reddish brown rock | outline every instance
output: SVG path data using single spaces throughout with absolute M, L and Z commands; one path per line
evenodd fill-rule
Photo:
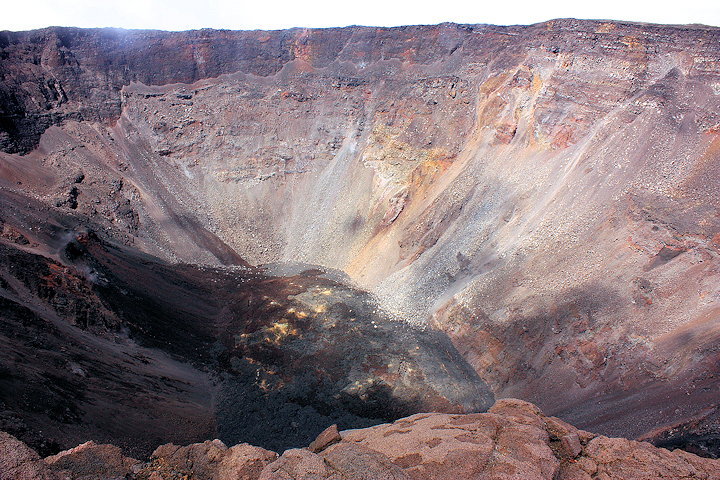
M 395 464 L 386 456 L 379 452 L 358 444 L 347 442 L 333 445 L 320 454 L 330 468 L 334 469 L 336 478 L 351 480 L 411 480 L 410 476 L 399 466 Z
M 0 431 L 0 480 L 61 480 L 61 476 L 51 470 L 47 464 L 40 459 L 36 452 L 29 448 L 25 444 L 9 434 Z
M 291 449 L 286 451 L 276 460 L 265 467 L 259 476 L 259 480 L 320 480 L 328 478 L 333 472 L 326 464 L 322 457 L 305 449 Z
M 311 452 L 315 453 L 319 453 L 328 447 L 341 441 L 342 439 L 337 429 L 337 425 L 333 424 L 325 430 L 310 444 L 308 448 Z
M 284 452 L 282 456 L 263 470 L 259 480 L 320 480 L 324 479 L 341 480 L 410 480 L 411 478 L 402 468 L 394 463 L 386 456 L 376 451 L 359 444 L 350 442 L 341 442 L 330 446 L 318 454 L 305 449 L 292 449 Z
M 551 440 L 560 440 L 567 435 L 576 434 L 583 445 L 593 439 L 596 435 L 590 432 L 579 429 L 556 417 L 550 417 L 544 416 L 544 421 Z
M 632 478 L 720 478 L 720 461 L 705 459 L 677 450 L 673 452 L 653 447 L 646 443 L 600 437 L 587 441 L 589 434 L 555 418 L 547 417 L 532 404 L 512 399 L 499 400 L 487 414 L 467 415 L 425 414 L 417 415 L 388 424 L 361 430 L 343 432 L 343 440 L 339 445 L 355 442 L 383 453 L 415 479 L 453 479 L 462 478 L 493 479 L 518 478 L 580 480 L 595 478 L 627 479 Z M 552 443 L 560 440 L 561 450 L 556 450 Z M 561 432 L 561 441 L 557 436 Z
M 387 425 L 343 433 L 343 442 L 356 442 L 387 455 L 396 464 L 402 467 L 414 478 L 456 479 L 461 478 L 543 478 L 552 479 L 560 470 L 560 464 L 549 445 L 549 437 L 539 411 L 534 405 L 516 401 L 501 401 L 486 414 L 464 415 L 426 414 L 415 415 Z
M 158 447 L 153 454 L 153 459 L 157 460 L 162 464 L 181 470 L 189 472 L 201 479 L 216 480 L 244 479 L 257 478 L 263 468 L 277 458 L 277 454 L 245 443 L 228 448 L 218 439 L 202 443 L 181 447 L 169 444 Z
M 506 419 L 522 424 L 528 424 L 544 430 L 547 428 L 544 419 L 544 415 L 537 405 L 521 400 L 512 398 L 507 398 L 503 399 L 499 399 L 487 412 L 499 415 Z
M 226 456 L 221 463 L 217 470 L 218 479 L 233 478 L 237 479 L 254 478 L 258 477 L 263 468 L 278 457 L 277 453 L 247 444 L 240 444 L 230 448 Z
M 570 457 L 573 458 L 577 457 L 582 451 L 582 446 L 580 442 L 580 439 L 577 433 L 571 433 L 563 436 L 561 440 L 561 444 L 565 454 Z
M 45 458 L 45 462 L 55 470 L 71 478 L 82 478 L 88 480 L 97 480 L 115 478 L 123 478 L 132 471 L 132 467 L 140 465 L 140 461 L 124 456 L 121 449 L 113 445 L 99 445 L 89 441 L 76 447 Z
M 592 462 L 590 470 L 596 470 L 594 474 L 598 479 L 617 480 L 631 478 L 640 478 L 650 480 L 657 480 L 670 478 L 677 479 L 720 479 L 720 461 L 702 458 L 689 453 L 678 450 L 671 452 L 665 449 L 654 447 L 648 443 L 616 438 L 609 438 L 601 436 L 595 438 L 585 447 L 584 452 Z

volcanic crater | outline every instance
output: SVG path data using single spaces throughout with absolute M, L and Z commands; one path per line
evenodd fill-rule
M 529 26 L 454 25 L 239 32 L 209 30 L 174 32 L 55 28 L 26 32 L 0 32 L 0 289 L 0 426 L 46 456 L 90 439 L 119 445 L 128 454 L 145 458 L 161 443 L 185 444 L 218 437 L 230 445 L 243 441 L 278 451 L 307 444 L 331 423 L 345 429 L 365 427 L 420 412 L 469 413 L 487 411 L 496 399 L 516 396 L 586 430 L 656 442 L 717 458 L 720 324 L 720 29 L 700 26 L 665 26 L 565 19 Z

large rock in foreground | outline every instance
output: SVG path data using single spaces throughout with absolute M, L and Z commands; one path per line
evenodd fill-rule
M 701 458 L 680 450 L 670 451 L 654 447 L 647 443 L 595 435 L 578 429 L 554 417 L 547 417 L 533 404 L 513 399 L 499 400 L 486 414 L 457 415 L 439 414 L 417 414 L 395 422 L 367 429 L 344 432 L 343 443 L 358 444 L 383 453 L 415 479 L 599 479 L 720 478 L 720 461 Z
M 6 434 L 0 434 L 0 478 L 35 478 L 25 472 L 37 472 L 43 478 L 122 478 L 139 480 L 186 479 L 336 480 L 487 479 L 609 480 L 618 479 L 720 479 L 720 460 L 702 458 L 680 450 L 670 451 L 642 442 L 599 436 L 576 428 L 556 418 L 546 416 L 533 404 L 513 399 L 505 399 L 497 402 L 486 414 L 417 414 L 392 423 L 338 433 L 332 426 L 309 448 L 288 449 L 279 457 L 273 452 L 245 444 L 229 448 L 217 440 L 181 447 L 170 444 L 159 447 L 145 465 L 121 456 L 113 446 L 86 444 L 42 461 L 25 445 Z
M 38 454 L 16 438 L 4 432 L 0 432 L 0 480 L 30 480 L 34 479 L 51 480 L 55 480 L 59 478 L 38 455 Z

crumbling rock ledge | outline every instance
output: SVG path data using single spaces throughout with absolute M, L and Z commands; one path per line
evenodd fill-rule
M 681 450 L 670 451 L 642 442 L 599 436 L 576 428 L 557 418 L 544 415 L 535 405 L 515 399 L 498 400 L 487 413 L 466 415 L 431 413 L 417 414 L 393 422 L 368 428 L 338 432 L 335 426 L 330 427 L 308 448 L 288 449 L 282 455 L 243 443 L 229 448 L 218 439 L 181 447 L 169 444 L 158 447 L 147 463 L 122 456 L 117 447 L 89 442 L 43 460 L 26 445 L 8 434 L 0 432 L 0 480 L 49 479 L 136 479 L 141 480 L 181 479 L 259 479 L 263 480 L 280 479 L 393 479 L 553 479 L 568 480 L 603 479 L 720 479 L 720 460 L 702 458 Z

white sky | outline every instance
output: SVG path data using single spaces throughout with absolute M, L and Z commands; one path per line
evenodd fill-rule
M 461 0 L 457 1 L 429 0 L 203 0 L 3 0 L 0 10 L 0 30 L 27 30 L 51 26 L 112 27 L 171 30 L 182 30 L 206 28 L 225 29 L 281 29 L 293 27 L 309 27 L 313 28 L 355 25 L 388 26 L 451 22 L 472 24 L 483 23 L 502 25 L 536 23 L 555 18 L 611 19 L 670 24 L 701 23 L 707 25 L 720 26 L 720 0 L 557 0 Z

